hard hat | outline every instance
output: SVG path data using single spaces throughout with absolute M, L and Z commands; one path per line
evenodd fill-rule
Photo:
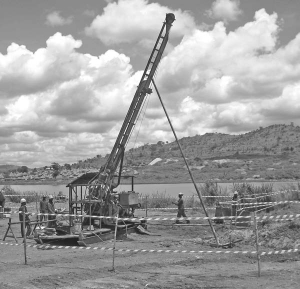
M 234 195 L 237 195 L 239 193 L 236 191 L 235 190 Z
M 22 203 L 26 203 L 26 199 L 24 198 L 22 198 L 20 202 Z
M 181 192 L 177 195 L 181 195 L 182 197 L 183 193 Z
M 49 195 L 49 199 L 53 199 L 53 196 L 51 195 Z

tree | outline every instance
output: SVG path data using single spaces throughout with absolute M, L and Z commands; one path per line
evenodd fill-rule
M 59 174 L 60 169 L 60 165 L 57 163 L 53 162 L 51 165 L 51 166 L 53 170 L 52 174 L 53 178 L 56 178 Z
M 54 178 L 57 179 L 55 178 L 59 175 L 59 171 L 54 170 L 52 174 L 53 178 Z
M 51 164 L 52 169 L 55 171 L 59 171 L 60 167 L 60 165 L 58 163 L 54 162 Z
M 28 171 L 28 167 L 26 166 L 22 166 L 20 167 L 16 170 L 20 173 L 27 173 Z
M 71 170 L 71 165 L 66 163 L 64 166 L 66 170 Z

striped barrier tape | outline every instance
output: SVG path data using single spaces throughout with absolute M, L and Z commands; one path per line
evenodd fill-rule
M 300 214 L 295 214 L 297 215 L 278 215 L 262 216 L 256 217 L 256 220 L 265 220 L 269 219 L 274 220 L 281 219 L 285 220 L 283 219 L 290 219 L 288 218 L 296 219 L 300 218 Z
M 151 208 L 147 208 L 147 210 L 178 210 L 178 208 L 172 208 L 168 207 L 162 208 L 157 208 L 149 207 Z M 202 207 L 188 207 L 190 208 L 185 208 L 185 210 L 191 210 L 198 209 L 202 209 Z M 146 211 L 146 209 L 144 208 L 142 209 L 135 209 L 135 211 Z M 206 210 L 215 210 L 215 208 L 206 208 Z
M 209 220 L 232 219 L 237 219 L 241 218 L 245 219 L 249 219 L 252 217 L 250 216 L 236 216 L 214 217 L 187 217 L 183 218 L 171 217 L 143 217 L 137 218 L 139 217 L 127 218 L 117 218 L 113 216 L 97 216 L 89 215 L 61 214 L 54 214 L 34 213 L 27 213 L 28 215 L 47 216 L 51 216 L 78 217 L 90 218 L 101 219 L 118 219 L 119 221 L 123 220 L 124 221 L 156 221 L 160 220 L 164 221 L 169 220 L 206 220 L 211 219 Z M 300 214 L 296 214 L 294 215 L 277 215 L 257 216 L 256 218 L 257 220 L 261 219 L 263 220 L 270 219 L 291 218 L 300 218 Z
M 11 209 L 19 209 L 21 207 L 8 207 Z M 25 206 L 28 208 L 35 208 L 35 206 Z
M 248 199 L 262 198 L 268 196 L 270 196 L 280 194 L 295 192 L 299 192 L 299 190 L 283 190 L 279 191 L 265 194 L 261 194 L 258 196 L 254 198 L 250 198 Z M 36 193 L 38 194 L 25 195 L 19 194 L 21 195 L 4 195 L 7 197 L 36 197 L 36 196 L 40 197 L 46 194 L 40 194 Z M 232 196 L 230 195 L 222 195 L 216 196 L 204 195 L 203 198 L 232 198 Z M 162 199 L 159 197 L 148 197 L 148 199 Z M 141 197 L 138 199 L 144 199 L 147 197 Z M 194 196 L 198 196 L 196 195 L 193 195 L 190 197 Z M 47 193 L 46 196 L 48 196 Z
M 255 197 L 257 198 L 261 198 L 274 195 L 289 193 L 294 192 L 300 192 L 299 190 L 279 190 L 281 191 L 272 192 L 264 194 L 265 193 L 263 193 L 258 196 Z M 232 196 L 230 195 L 217 195 L 213 196 L 209 195 L 204 195 L 201 197 L 206 198 L 232 198 Z M 161 199 L 161 197 L 153 197 L 152 198 L 151 196 L 146 198 L 151 199 Z M 147 197 L 140 197 L 140 199 L 147 199 L 145 198 Z M 189 197 L 196 196 L 198 196 L 193 194 L 193 195 Z M 248 198 L 251 199 L 256 199 L 254 198 Z
M 5 197 L 18 197 L 22 198 L 23 197 L 34 197 L 41 196 L 43 195 L 35 194 L 29 195 L 25 195 L 19 194 L 21 195 L 5 195 Z
M 286 204 L 293 203 L 300 204 L 300 201 L 280 201 L 276 202 L 254 202 L 242 203 L 240 202 L 236 203 L 238 205 L 244 206 L 248 206 L 265 205 L 275 205 Z M 226 204 L 231 205 L 235 205 L 235 203 L 234 202 L 219 202 L 220 205 Z
M 243 198 L 246 199 L 259 199 L 264 198 L 269 196 L 273 196 L 276 195 L 289 193 L 296 192 L 300 192 L 299 190 L 283 190 L 281 191 L 273 192 L 265 194 L 261 194 L 258 196 L 250 198 Z M 232 196 L 203 196 L 201 197 L 212 198 L 223 198 L 221 197 L 228 198 L 232 198 Z
M 149 249 L 125 249 L 127 248 L 116 249 L 109 247 L 90 247 L 68 246 L 42 245 L 34 245 L 28 244 L 25 246 L 30 248 L 47 249 L 65 249 L 88 250 L 95 250 L 110 251 L 121 252 L 144 253 L 177 253 L 200 254 L 257 254 L 257 251 L 249 251 L 229 250 L 223 251 L 219 250 L 217 251 L 210 250 L 206 251 L 200 250 L 199 251 L 193 250 L 171 250 Z M 260 256 L 267 255 L 272 255 L 290 253 L 299 252 L 299 249 L 290 249 L 288 250 L 277 250 L 260 252 Z M 6 243 L 0 242 L 0 245 L 17 246 L 24 246 L 24 244 L 12 243 Z

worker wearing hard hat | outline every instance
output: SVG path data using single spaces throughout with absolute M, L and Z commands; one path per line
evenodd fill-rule
M 47 211 L 49 215 L 48 218 L 48 228 L 56 228 L 56 215 L 55 217 L 56 212 L 54 204 L 53 197 L 51 194 L 49 197 L 49 201 L 47 205 Z
M 44 195 L 43 194 L 42 199 L 40 202 L 40 212 L 42 215 L 41 214 L 40 219 L 41 223 L 44 219 L 45 221 L 47 220 L 47 216 L 45 214 L 49 213 L 48 212 L 48 208 L 47 210 L 48 204 L 48 203 L 46 199 L 46 196 Z
M 178 195 L 178 200 L 177 202 L 173 202 L 174 204 L 178 206 L 178 210 L 177 217 L 178 218 L 184 217 L 185 218 L 187 217 L 185 213 L 184 206 L 183 197 L 183 193 L 180 192 Z M 185 221 L 189 224 L 191 222 L 188 220 Z M 179 222 L 179 220 L 176 220 L 177 225 Z
M 232 201 L 237 201 L 238 199 L 238 193 L 236 190 L 233 194 Z
M 22 198 L 20 202 L 21 204 L 20 208 L 19 209 L 19 219 L 22 223 L 21 224 L 21 234 L 23 238 L 24 236 L 24 234 L 23 221 L 25 217 L 25 228 L 27 229 L 26 234 L 26 236 L 29 236 L 31 233 L 30 219 L 29 217 L 30 213 L 28 213 L 26 205 L 26 199 Z

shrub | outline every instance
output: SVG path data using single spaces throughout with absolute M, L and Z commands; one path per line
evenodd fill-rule
M 156 194 L 149 196 L 150 195 L 145 195 L 140 197 L 141 208 L 144 209 L 146 208 L 146 203 L 148 208 L 163 208 L 174 207 L 174 204 L 171 202 L 175 202 L 176 198 L 165 194 L 167 193 L 159 193 L 157 192 Z
M 212 196 L 210 197 L 206 197 L 205 200 L 205 204 L 207 204 L 209 206 L 214 205 L 218 200 L 219 202 L 219 198 L 216 197 L 226 195 L 227 191 L 226 190 L 222 190 L 218 185 L 217 182 L 214 182 L 210 180 L 209 180 L 204 183 L 204 184 L 199 186 L 200 191 L 203 196 Z
M 5 196 L 9 195 L 6 199 L 14 203 L 20 203 L 21 199 L 24 198 L 26 199 L 27 203 L 34 202 L 39 200 L 39 195 L 35 192 L 31 191 L 27 191 L 22 193 L 14 190 L 9 186 L 4 186 L 3 188 Z

